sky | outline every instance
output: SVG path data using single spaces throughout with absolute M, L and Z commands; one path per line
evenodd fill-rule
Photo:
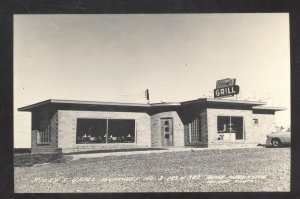
M 290 127 L 290 54 L 289 31 L 289 13 L 253 13 L 251 14 L 111 14 L 87 15 L 66 15 L 62 14 L 52 15 L 14 15 L 14 148 L 30 147 L 31 112 L 17 112 L 18 108 L 49 99 L 86 100 L 95 101 L 145 103 L 144 90 L 149 89 L 151 103 L 160 102 L 178 102 L 213 96 L 213 90 L 216 85 L 216 81 L 225 78 L 236 78 L 236 84 L 240 86 L 240 93 L 236 99 L 260 100 L 267 101 L 269 106 L 284 107 L 288 110 L 276 113 L 276 125 Z

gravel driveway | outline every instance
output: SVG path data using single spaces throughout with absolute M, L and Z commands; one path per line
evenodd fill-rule
M 252 148 L 250 149 L 202 150 L 203 151 L 172 152 L 155 154 L 118 156 L 98 158 L 83 159 L 61 163 L 37 165 L 30 167 L 15 167 L 15 193 L 34 192 L 208 192 L 255 191 L 290 191 L 290 148 Z

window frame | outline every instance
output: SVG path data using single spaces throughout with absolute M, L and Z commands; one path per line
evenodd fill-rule
M 39 128 L 40 129 L 36 130 L 36 145 L 49 145 L 51 142 L 51 125 L 49 121 L 50 120 L 42 120 L 41 119 Z
M 194 143 L 198 143 L 202 142 L 202 138 L 201 125 L 201 119 L 200 117 L 196 117 L 195 119 L 190 122 L 189 122 L 188 126 L 189 124 L 189 143 L 193 144 Z M 193 138 L 198 137 L 198 139 L 195 139 Z
M 137 142 L 137 125 L 136 118 L 113 118 L 107 117 L 103 118 L 93 117 L 79 117 L 77 118 L 76 119 L 76 132 L 75 141 L 76 145 L 84 145 L 82 144 L 91 145 L 96 144 L 96 145 L 100 144 L 98 145 L 117 144 L 136 144 Z M 78 143 L 77 138 L 78 137 L 77 132 L 78 120 L 81 120 L 79 119 L 94 120 L 105 120 L 106 124 L 106 131 L 104 135 L 105 135 L 105 142 L 101 143 L 97 142 L 85 143 Z M 134 135 L 133 137 L 134 141 L 132 142 L 108 142 L 109 126 L 109 120 L 133 120 L 134 122 Z
M 243 139 L 238 139 L 234 141 L 244 141 L 246 140 L 246 136 L 245 123 L 245 117 L 241 115 L 217 115 L 217 121 L 216 119 L 217 127 L 217 135 L 219 135 L 228 134 L 224 132 L 223 133 L 218 131 L 218 117 L 229 117 L 230 121 L 231 124 L 231 118 L 234 117 L 238 117 L 242 118 L 243 124 L 242 128 L 243 130 Z M 230 131 L 229 133 L 231 133 Z

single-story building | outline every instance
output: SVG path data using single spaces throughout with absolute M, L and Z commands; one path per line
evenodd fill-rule
M 44 153 L 54 153 L 61 152 L 65 153 L 82 151 L 130 148 L 146 148 L 153 147 L 157 148 L 174 147 L 211 147 L 234 146 L 255 146 L 266 139 L 266 134 L 270 133 L 275 130 L 275 112 L 285 109 L 277 107 L 266 107 L 266 102 L 256 101 L 219 99 L 213 98 L 202 98 L 194 100 L 172 103 L 165 102 L 152 104 L 100 102 L 89 101 L 59 100 L 51 99 L 17 109 L 19 110 L 31 112 L 32 116 L 32 121 L 31 146 L 33 154 Z

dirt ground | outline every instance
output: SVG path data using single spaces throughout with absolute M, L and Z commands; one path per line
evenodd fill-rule
M 284 191 L 290 191 L 290 148 L 255 148 L 247 149 L 233 149 L 192 151 L 184 152 L 171 152 L 155 154 L 119 156 L 85 159 L 40 165 L 36 165 L 29 167 L 15 167 L 15 193 L 41 192 L 140 192 L 230 192 L 235 191 L 239 192 Z

